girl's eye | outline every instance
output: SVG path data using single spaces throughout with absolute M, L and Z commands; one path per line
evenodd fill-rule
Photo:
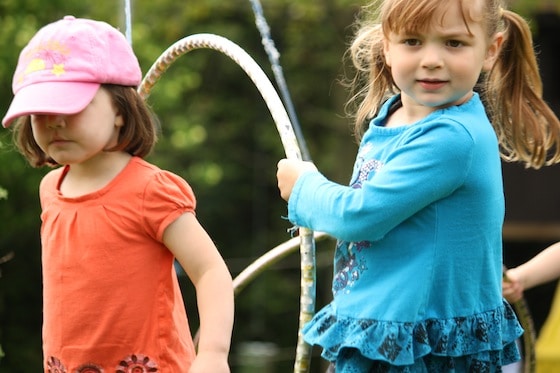
M 31 116 L 31 122 L 34 123 L 40 123 L 45 121 L 46 117 L 46 115 L 38 114 L 34 114 L 32 115 Z
M 63 116 L 54 114 L 31 114 L 30 119 L 31 123 L 35 125 L 40 125 L 45 124 L 63 119 Z
M 405 39 L 404 41 L 403 39 L 403 44 L 410 46 L 416 46 L 420 45 L 420 40 L 416 39 Z
M 464 44 L 460 41 L 456 40 L 451 40 L 447 43 L 449 47 L 456 48 L 463 46 L 462 45 Z

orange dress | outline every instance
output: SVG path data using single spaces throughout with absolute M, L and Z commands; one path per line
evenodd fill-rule
M 68 169 L 64 167 L 51 171 L 44 177 L 40 187 L 44 311 L 43 336 L 44 372 L 76 373 L 187 372 L 195 356 L 195 352 L 182 297 L 174 268 L 174 256 L 162 243 L 163 232 L 169 224 L 184 213 L 194 213 L 195 198 L 189 185 L 179 176 L 163 171 L 139 158 L 134 157 L 122 172 L 105 187 L 93 193 L 75 198 L 65 198 L 58 189 Z

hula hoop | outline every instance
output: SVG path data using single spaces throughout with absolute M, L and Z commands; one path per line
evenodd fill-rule
M 512 306 L 524 331 L 522 338 L 523 344 L 523 373 L 534 373 L 536 370 L 536 356 L 535 352 L 536 334 L 533 320 L 527 303 L 523 296 L 521 299 L 515 302 L 511 303 Z M 508 281 L 506 274 L 507 269 L 504 265 L 503 274 L 503 280 Z
M 150 68 L 137 90 L 145 101 L 150 94 L 153 87 L 173 62 L 186 53 L 196 49 L 212 49 L 220 52 L 229 57 L 241 67 L 256 86 L 264 100 L 272 116 L 280 136 L 287 158 L 302 159 L 301 152 L 290 120 L 281 100 L 269 79 L 252 57 L 236 44 L 225 38 L 214 34 L 196 34 L 184 38 L 176 42 L 163 52 Z M 316 266 L 314 233 L 308 228 L 300 227 L 299 232 L 301 263 L 301 287 L 298 338 L 294 368 L 294 373 L 304 373 L 309 371 L 311 356 L 311 348 L 302 338 L 301 332 L 302 326 L 311 319 L 315 311 L 315 276 Z
M 523 335 L 523 359 L 524 373 L 534 373 L 536 368 L 535 344 L 536 340 L 536 334 L 532 317 L 527 304 L 524 298 L 523 298 L 513 304 L 513 307 L 523 328 L 525 331 Z

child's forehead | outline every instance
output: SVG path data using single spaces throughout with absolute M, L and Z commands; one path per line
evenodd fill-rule
M 482 7 L 474 6 L 474 3 L 482 3 L 477 0 L 468 1 L 454 0 L 428 0 L 424 1 L 420 1 L 414 5 L 414 1 L 401 2 L 401 6 L 389 9 L 382 20 L 383 25 L 383 29 L 386 34 L 390 33 L 405 34 L 415 34 L 424 32 L 435 28 L 440 30 L 452 27 L 457 30 L 460 29 L 465 30 L 470 34 L 470 29 L 469 24 L 483 20 Z

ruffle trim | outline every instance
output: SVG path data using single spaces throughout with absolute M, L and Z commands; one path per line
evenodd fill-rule
M 396 322 L 360 319 L 337 315 L 332 304 L 327 305 L 314 316 L 313 320 L 305 325 L 303 329 L 304 338 L 307 343 L 323 347 L 322 357 L 334 362 L 342 348 L 357 348 L 363 356 L 373 360 L 385 361 L 393 365 L 411 365 L 418 359 L 429 354 L 440 356 L 458 357 L 469 355 L 478 356 L 482 361 L 497 360 L 504 365 L 512 363 L 520 358 L 515 341 L 522 335 L 523 331 L 510 305 L 504 301 L 502 307 L 472 316 L 449 319 L 434 319 L 416 323 L 408 322 Z

